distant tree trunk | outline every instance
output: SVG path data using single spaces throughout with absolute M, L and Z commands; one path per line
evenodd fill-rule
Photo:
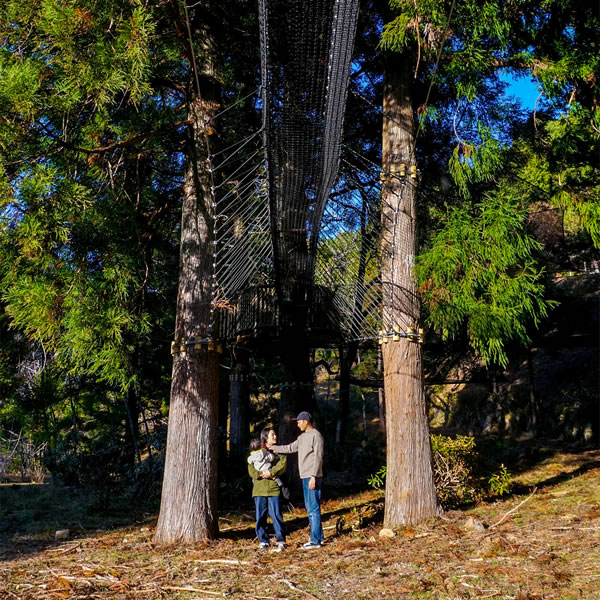
M 336 445 L 343 445 L 347 430 L 350 408 L 350 398 L 351 386 L 350 382 L 351 370 L 357 356 L 357 343 L 351 341 L 347 347 L 341 347 L 339 351 L 340 359 L 340 363 L 339 408 L 339 413 L 338 424 L 336 434 Z
M 316 408 L 314 389 L 314 381 L 310 358 L 310 348 L 299 339 L 302 335 L 302 330 L 298 329 L 295 334 L 291 331 L 284 333 L 281 360 L 284 373 L 284 381 L 281 393 L 279 416 L 280 420 L 278 432 L 281 444 L 286 444 L 296 439 L 299 431 L 293 418 L 302 410 L 309 411 L 315 418 Z M 290 470 L 290 457 L 288 457 L 288 470 Z
M 230 429 L 229 433 L 230 449 L 231 454 L 234 458 L 239 457 L 248 450 L 249 434 L 248 412 L 250 401 L 249 368 L 248 353 L 243 351 L 238 351 L 230 375 Z
M 415 145 L 413 115 L 410 91 L 411 84 L 408 63 L 397 57 L 395 64 L 388 63 L 385 75 L 384 91 L 383 148 L 382 153 L 384 181 L 382 188 L 382 217 L 384 221 L 382 240 L 383 323 L 395 325 L 405 331 L 409 326 L 418 331 L 420 309 L 413 269 L 416 246 L 416 179 L 410 178 L 410 166 L 415 164 Z M 387 441 L 387 468 L 384 525 L 389 528 L 418 523 L 437 514 L 438 510 L 431 461 L 431 450 L 422 377 L 421 345 L 402 336 L 398 341 L 390 341 L 382 347 L 386 409 Z M 398 172 L 400 163 L 408 164 L 406 177 L 401 177 Z
M 488 373 L 489 389 L 492 394 L 496 396 L 498 392 L 497 379 L 497 368 L 495 364 L 493 364 L 488 367 Z
M 530 431 L 536 432 L 538 428 L 538 410 L 535 383 L 534 356 L 533 349 L 530 345 L 527 351 L 527 362 L 528 370 L 529 388 L 530 410 L 531 409 L 529 427 Z
M 378 388 L 378 398 L 379 420 L 379 429 L 385 432 L 386 427 L 385 408 L 385 396 L 383 388 Z
M 340 359 L 340 376 L 339 401 L 340 409 L 338 430 L 336 434 L 336 443 L 343 445 L 346 433 L 350 410 L 350 394 L 351 390 L 350 381 L 352 368 L 358 357 L 358 342 L 349 342 L 346 347 L 341 347 L 339 351 Z M 366 194 L 361 194 L 362 198 L 360 241 L 359 264 L 356 279 L 356 285 L 352 319 L 358 321 L 364 318 L 363 310 L 366 267 L 369 245 L 366 240 L 369 222 L 367 217 L 368 211 L 369 199 Z
M 379 420 L 379 427 L 381 431 L 385 432 L 386 428 L 385 405 L 385 395 L 383 387 L 378 387 L 378 398 Z M 383 365 L 381 347 L 379 347 L 378 352 L 377 368 L 378 372 L 383 372 Z
M 228 441 L 228 430 L 230 397 L 229 390 L 229 377 L 223 370 L 219 369 L 218 413 L 217 438 L 218 470 L 218 481 L 221 482 L 229 478 L 230 463 L 227 449 Z
M 219 378 L 217 353 L 211 345 L 202 344 L 200 348 L 179 352 L 174 355 L 165 466 L 160 513 L 155 538 L 157 543 L 190 542 L 216 538 L 218 531 L 217 498 L 217 424 Z M 195 95 L 191 101 L 189 118 L 191 122 L 187 164 L 184 183 L 181 233 L 180 268 L 175 335 L 176 340 L 207 337 L 210 333 L 212 288 L 211 290 L 213 224 L 211 216 L 211 201 L 210 179 L 207 167 L 208 150 L 205 137 L 205 121 L 215 114 L 218 108 L 218 90 L 214 80 L 204 77 L 203 96 Z
M 128 462 L 131 468 L 134 468 L 136 464 L 141 462 L 141 457 L 137 440 L 139 429 L 140 404 L 137 392 L 133 386 L 130 386 L 124 399 L 127 425 L 126 430 L 130 433 L 125 439 L 129 438 L 128 442 Z

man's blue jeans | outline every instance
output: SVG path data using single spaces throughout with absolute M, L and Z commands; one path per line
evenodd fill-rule
M 323 529 L 322 529 L 320 508 L 321 498 L 321 486 L 322 478 L 316 477 L 316 489 L 312 491 L 309 487 L 310 478 L 303 478 L 302 480 L 305 505 L 308 515 L 310 530 L 310 541 L 314 544 L 322 544 L 324 540 Z
M 267 512 L 272 521 L 277 542 L 286 542 L 284 530 L 283 519 L 280 507 L 279 496 L 254 496 L 256 511 L 256 532 L 259 542 L 269 544 L 269 537 L 266 530 L 267 520 Z

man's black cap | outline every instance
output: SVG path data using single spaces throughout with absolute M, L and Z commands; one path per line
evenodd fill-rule
M 296 418 L 292 419 L 297 421 L 300 420 L 305 420 L 311 422 L 312 422 L 312 417 L 310 413 L 306 411 L 301 411 Z

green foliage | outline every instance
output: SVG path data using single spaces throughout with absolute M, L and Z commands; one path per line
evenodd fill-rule
M 550 187 L 551 202 L 565 211 L 566 216 L 573 215 L 580 228 L 588 233 L 596 247 L 600 249 L 600 168 L 597 158 L 600 148 L 599 128 L 593 123 L 600 121 L 600 109 L 596 108 L 591 111 L 576 105 L 568 114 L 562 116 L 557 120 L 547 122 L 545 127 L 546 137 L 545 155 Z
M 438 499 L 445 508 L 474 502 L 479 499 L 485 494 L 500 496 L 510 492 L 511 476 L 504 465 L 500 465 L 497 471 L 490 473 L 483 466 L 484 462 L 476 449 L 475 439 L 470 436 L 459 435 L 454 438 L 437 434 L 431 434 L 431 442 L 434 476 Z M 366 480 L 369 486 L 375 489 L 383 489 L 388 468 L 384 465 L 373 475 Z
M 488 128 L 482 126 L 481 123 L 477 123 L 479 143 L 466 143 L 461 140 L 454 150 L 448 166 L 449 172 L 463 197 L 470 197 L 472 190 L 472 184 L 491 181 L 501 162 L 500 144 L 492 136 Z
M 493 474 L 488 480 L 488 485 L 492 495 L 501 496 L 509 493 L 511 486 L 511 476 L 506 467 L 501 463 L 499 471 Z
M 421 121 L 421 133 L 426 123 L 443 142 L 428 140 L 433 149 L 445 142 L 444 154 L 429 157 L 426 138 L 421 137 L 421 151 L 437 178 L 451 176 L 454 185 L 435 189 L 433 182 L 424 179 L 429 203 L 429 223 L 424 222 L 425 250 L 416 265 L 429 322 L 446 340 L 466 332 L 470 342 L 486 363 L 508 364 L 507 343 L 512 340 L 528 344 L 531 326 L 536 326 L 554 304 L 546 299 L 542 267 L 538 262 L 542 247 L 527 231 L 529 205 L 541 202 L 533 187 L 546 191 L 545 200 L 562 209 L 599 247 L 600 191 L 597 165 L 599 120 L 594 84 L 599 74 L 597 43 L 599 28 L 596 12 L 586 4 L 578 15 L 570 2 L 550 1 L 542 6 L 527 2 L 518 8 L 494 0 L 481 3 L 474 0 L 454 4 L 451 17 L 447 5 L 436 0 L 390 0 L 391 15 L 383 30 L 381 47 L 390 52 L 402 52 L 402 60 L 415 61 L 414 77 L 428 92 L 427 107 L 417 85 L 408 90 Z M 531 133 L 514 119 L 516 115 L 501 96 L 505 74 L 533 76 L 555 108 L 566 108 L 563 115 L 552 120 L 537 112 L 542 125 L 526 156 L 521 155 L 513 165 L 510 143 Z M 525 191 L 517 178 L 529 180 L 533 189 Z M 435 74 L 424 66 L 435 63 Z M 449 151 L 451 137 L 455 139 L 453 152 Z
M 407 30 L 410 20 L 410 15 L 405 12 L 394 18 L 392 21 L 384 25 L 383 33 L 381 41 L 381 49 L 398 52 L 404 48 L 407 42 Z
M 520 204 L 519 199 L 501 191 L 484 195 L 482 200 L 472 211 L 466 206 L 451 207 L 444 225 L 432 242 L 431 247 L 418 258 L 416 271 L 429 312 L 429 324 L 440 330 L 444 339 L 455 336 L 465 325 L 471 342 L 486 363 L 506 364 L 508 359 L 505 347 L 506 340 L 516 339 L 525 344 L 529 340 L 527 326 L 529 322 L 536 324 L 545 316 L 552 302 L 544 299 L 544 287 L 541 280 L 542 272 L 535 264 L 531 253 L 540 246 L 526 231 L 527 212 Z
M 376 473 L 371 476 L 367 478 L 368 485 L 374 489 L 380 489 L 384 488 L 385 484 L 385 480 L 387 473 L 387 466 L 383 465 Z
M 74 376 L 88 375 L 122 389 L 144 385 L 139 370 L 141 349 L 154 353 L 149 336 L 159 322 L 170 328 L 163 304 L 169 305 L 176 285 L 176 248 L 177 198 L 182 165 L 177 134 L 166 140 L 138 136 L 182 118 L 184 113 L 171 89 L 158 91 L 150 86 L 151 77 L 157 77 L 157 69 L 179 68 L 162 60 L 171 40 L 168 30 L 158 37 L 158 29 L 165 25 L 155 7 L 135 0 L 120 5 L 109 0 L 98 3 L 85 0 L 6 1 L 0 8 L 0 74 L 6 83 L 0 91 L 0 107 L 5 118 L 0 125 L 0 291 L 13 326 L 44 348 L 48 357 Z M 182 48 L 176 44 L 168 53 L 171 59 L 181 55 Z M 111 146 L 115 149 L 92 153 L 93 149 Z M 139 137 L 137 145 L 127 141 Z

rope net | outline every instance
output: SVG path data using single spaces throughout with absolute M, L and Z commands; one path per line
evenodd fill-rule
M 252 338 L 286 339 L 286 335 L 302 333 L 312 345 L 332 346 L 353 340 L 376 339 L 382 329 L 392 331 L 398 324 L 382 323 L 381 303 L 380 246 L 382 227 L 393 228 L 381 206 L 380 167 L 343 145 L 344 118 L 358 11 L 358 0 L 259 0 L 261 47 L 261 87 L 255 101 L 263 116 L 262 128 L 211 158 L 212 168 L 226 174 L 215 187 L 215 245 L 213 305 L 217 316 L 214 336 L 233 344 Z

